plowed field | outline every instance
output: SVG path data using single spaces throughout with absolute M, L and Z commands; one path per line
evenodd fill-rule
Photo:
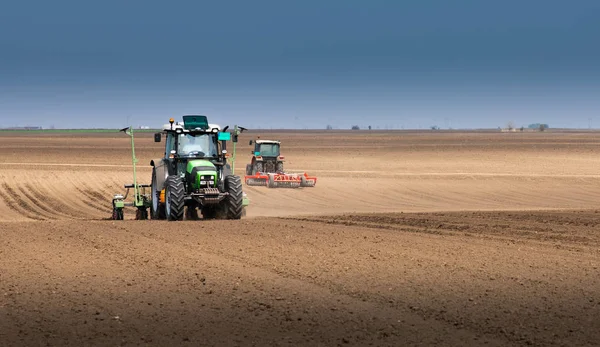
M 281 139 L 288 172 L 307 172 L 318 177 L 316 188 L 280 189 L 243 186 L 252 204 L 241 221 L 134 221 L 133 210 L 127 210 L 124 221 L 110 221 L 112 194 L 124 192 L 123 184 L 132 182 L 130 139 L 123 134 L 54 134 L 0 133 L 0 345 L 170 345 L 299 346 L 371 345 L 382 346 L 417 345 L 539 345 L 576 346 L 600 344 L 600 138 L 597 133 L 360 132 L 250 132 L 241 135 L 235 172 L 241 176 L 250 156 L 249 136 Z M 136 136 L 139 183 L 150 183 L 150 160 L 163 155 L 163 143 L 155 144 L 151 133 Z

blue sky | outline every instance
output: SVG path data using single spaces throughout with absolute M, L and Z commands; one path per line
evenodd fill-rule
M 129 118 L 131 125 L 161 126 L 168 118 L 189 114 L 205 114 L 221 124 L 239 124 L 250 127 L 323 128 L 328 124 L 345 129 L 355 124 L 385 127 L 426 128 L 433 124 L 461 128 L 505 126 L 509 120 L 520 126 L 539 121 L 558 127 L 587 127 L 589 117 L 600 127 L 600 45 L 596 44 L 600 31 L 600 1 L 426 1 L 341 0 L 337 1 L 96 1 L 24 1 L 0 4 L 0 126 L 33 125 L 64 127 L 123 127 Z

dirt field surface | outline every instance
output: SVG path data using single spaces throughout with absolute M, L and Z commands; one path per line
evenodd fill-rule
M 255 136 L 282 140 L 287 170 L 318 176 L 317 187 L 291 190 L 243 186 L 252 204 L 241 221 L 134 221 L 132 210 L 127 210 L 124 221 L 110 221 L 112 194 L 124 192 L 123 184 L 132 182 L 130 140 L 125 134 L 32 134 L 0 133 L 0 346 L 122 345 L 267 346 L 398 346 L 402 345 L 479 346 L 589 346 L 600 345 L 600 141 L 599 133 L 505 133 L 353 131 L 315 132 L 252 132 L 241 135 L 235 172 L 241 176 L 250 156 L 249 139 Z M 150 160 L 163 156 L 163 143 L 155 144 L 151 133 L 136 136 L 139 183 L 150 183 Z

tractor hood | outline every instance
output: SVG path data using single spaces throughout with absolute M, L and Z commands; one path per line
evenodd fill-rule
M 188 161 L 187 166 L 187 173 L 191 173 L 194 168 L 198 171 L 216 171 L 216 169 L 215 165 L 211 162 L 207 160 L 198 159 L 196 160 L 192 160 Z
M 213 188 L 217 186 L 217 173 L 215 165 L 207 160 L 203 160 L 200 159 L 196 160 L 192 160 L 187 163 L 186 175 L 187 177 L 188 183 L 196 189 L 207 188 Z

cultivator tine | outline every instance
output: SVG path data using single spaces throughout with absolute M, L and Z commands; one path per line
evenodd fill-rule
M 306 173 L 302 174 L 271 173 L 256 173 L 258 174 L 245 176 L 245 181 L 248 186 L 266 186 L 269 188 L 291 188 L 310 187 L 314 187 L 316 183 L 316 177 L 309 177 Z
M 316 183 L 316 180 L 312 180 L 308 179 L 310 180 L 306 180 L 300 185 L 303 187 L 315 187 Z
M 245 180 L 247 186 L 267 186 L 267 182 L 265 179 L 257 178 L 249 178 Z
M 301 186 L 301 183 L 297 181 L 275 181 L 271 187 L 274 188 L 297 188 Z

